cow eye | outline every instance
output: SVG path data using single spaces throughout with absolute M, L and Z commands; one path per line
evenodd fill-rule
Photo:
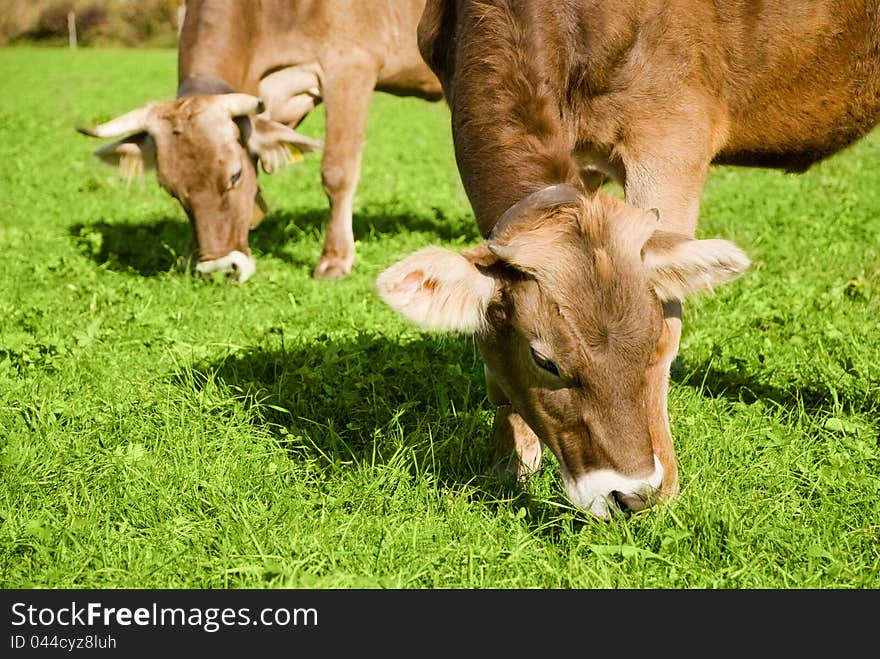
M 234 187 L 239 181 L 242 175 L 242 170 L 241 168 L 235 172 L 230 178 L 230 182 L 229 187 Z
M 531 356 L 537 366 L 557 377 L 559 377 L 560 373 L 556 364 L 551 360 L 545 357 L 534 349 L 530 347 Z

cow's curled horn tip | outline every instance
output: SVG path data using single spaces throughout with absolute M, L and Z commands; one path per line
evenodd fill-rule
M 511 263 L 515 260 L 516 252 L 516 248 L 508 246 L 505 246 L 493 243 L 488 243 L 488 248 L 490 252 L 503 261 Z

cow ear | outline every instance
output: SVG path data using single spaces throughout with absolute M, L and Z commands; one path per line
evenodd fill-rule
M 286 164 L 301 161 L 303 153 L 319 151 L 323 146 L 322 141 L 298 133 L 284 124 L 260 117 L 250 117 L 250 130 L 241 130 L 242 135 L 251 154 L 259 158 L 264 171 L 268 174 L 272 174 Z
M 486 309 L 497 288 L 497 280 L 483 272 L 475 265 L 474 253 L 462 253 L 437 247 L 428 247 L 413 254 L 384 271 L 377 278 L 378 293 L 386 303 L 405 317 L 426 329 L 441 331 L 454 331 L 466 333 L 477 333 L 482 331 L 486 322 Z
M 156 159 L 156 146 L 155 141 L 149 133 L 142 131 L 107 145 L 95 151 L 94 155 L 107 164 L 118 167 L 125 177 L 130 179 L 143 174 L 147 170 L 155 169 Z
M 718 239 L 697 240 L 672 232 L 656 231 L 646 242 L 642 250 L 643 261 L 649 281 L 662 301 L 683 300 L 688 294 L 709 290 L 715 286 L 731 280 L 743 273 L 751 263 L 748 257 L 739 247 L 729 241 Z

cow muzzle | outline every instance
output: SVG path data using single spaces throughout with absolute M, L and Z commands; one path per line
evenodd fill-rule
M 611 469 L 596 470 L 574 478 L 564 474 L 563 479 L 569 496 L 575 504 L 601 519 L 608 520 L 615 511 L 630 511 L 635 512 L 651 506 L 660 501 L 660 487 L 663 480 L 664 470 L 655 454 L 653 472 L 639 478 L 628 478 Z
M 204 276 L 208 276 L 214 273 L 220 272 L 229 274 L 231 279 L 239 283 L 243 283 L 253 275 L 256 269 L 255 262 L 253 258 L 239 251 L 235 250 L 220 258 L 206 261 L 200 261 L 196 266 L 196 271 Z

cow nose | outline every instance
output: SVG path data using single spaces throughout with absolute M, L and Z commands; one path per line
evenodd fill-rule
M 239 283 L 243 283 L 253 275 L 256 269 L 253 258 L 239 251 L 235 250 L 225 256 L 217 259 L 200 261 L 196 267 L 196 271 L 205 276 L 211 275 L 216 272 L 226 272 L 231 274 L 231 278 Z
M 609 519 L 615 510 L 636 512 L 651 506 L 658 501 L 659 489 L 662 483 L 664 470 L 655 454 L 654 459 L 654 470 L 650 473 L 636 478 L 625 476 L 611 469 L 600 469 L 585 473 L 576 478 L 563 477 L 568 494 L 574 503 L 599 518 L 605 520 Z
M 638 512 L 648 506 L 650 498 L 648 494 L 632 493 L 627 493 L 615 490 L 611 492 L 611 496 L 623 512 L 629 511 Z

